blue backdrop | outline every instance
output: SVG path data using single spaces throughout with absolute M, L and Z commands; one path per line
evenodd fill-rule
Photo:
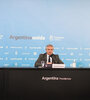
M 59 55 L 60 59 L 66 64 L 66 67 L 71 67 L 71 63 L 72 65 L 74 58 L 76 61 L 78 69 L 80 67 L 84 68 L 85 67 L 89 68 L 90 66 L 90 0 L 0 0 L 0 67 L 33 67 L 35 62 L 38 57 L 40 53 L 44 53 L 45 51 L 45 46 L 48 44 L 53 44 L 55 48 L 54 53 Z

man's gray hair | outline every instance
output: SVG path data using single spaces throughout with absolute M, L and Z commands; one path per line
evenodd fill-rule
M 48 47 L 53 47 L 53 48 L 55 47 L 51 44 L 46 45 L 46 49 Z

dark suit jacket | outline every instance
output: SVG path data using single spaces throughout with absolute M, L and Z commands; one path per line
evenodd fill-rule
M 35 63 L 35 65 L 33 66 L 37 67 L 41 66 L 41 61 L 45 61 L 46 64 L 47 60 L 47 54 L 45 52 L 44 54 L 40 54 L 39 57 Z M 52 59 L 52 63 L 57 64 L 65 64 L 60 60 L 58 55 L 53 54 L 51 55 Z

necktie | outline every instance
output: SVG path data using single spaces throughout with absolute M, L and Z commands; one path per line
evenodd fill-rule
M 50 55 L 48 61 L 49 63 L 50 61 Z

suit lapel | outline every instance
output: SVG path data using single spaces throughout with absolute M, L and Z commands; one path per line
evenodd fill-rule
M 55 56 L 53 54 L 52 59 L 53 63 L 57 62 L 56 61 Z
M 45 52 L 44 60 L 45 58 L 45 62 L 47 62 L 47 54 Z

